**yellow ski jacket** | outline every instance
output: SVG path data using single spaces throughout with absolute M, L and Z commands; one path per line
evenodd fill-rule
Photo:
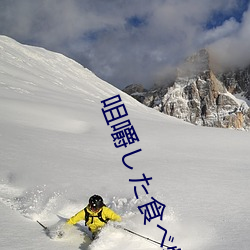
M 106 223 L 104 221 L 108 221 L 108 220 L 117 221 L 121 221 L 121 217 L 109 208 L 105 206 L 103 206 L 98 212 L 94 212 L 92 211 L 87 207 L 85 208 L 89 214 L 89 216 L 88 221 L 85 222 L 91 232 L 94 233 L 104 226 Z M 73 225 L 82 220 L 85 220 L 85 210 L 83 209 L 73 216 L 67 221 L 67 224 L 69 224 Z M 102 219 L 105 220 L 103 221 L 101 221 L 98 217 L 98 213 L 99 215 L 100 211 L 102 211 L 101 214 Z

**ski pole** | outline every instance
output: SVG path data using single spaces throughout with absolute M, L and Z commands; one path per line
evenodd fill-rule
M 168 246 L 156 241 L 144 236 L 130 230 L 125 228 L 121 227 L 122 229 L 130 233 L 138 236 L 152 242 L 157 244 L 161 246 L 161 247 L 165 246 L 166 247 L 170 247 Z
M 37 223 L 43 227 L 45 229 L 43 230 L 48 230 L 48 228 L 42 224 L 42 223 L 37 220 Z

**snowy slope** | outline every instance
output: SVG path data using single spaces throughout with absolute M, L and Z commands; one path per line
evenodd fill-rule
M 249 201 L 250 187 L 249 149 L 250 137 L 249 132 L 206 128 L 193 126 L 159 113 L 140 104 L 133 99 L 97 77 L 91 72 L 75 62 L 61 55 L 39 48 L 22 45 L 9 38 L 0 36 L 0 198 L 1 224 L 0 249 L 81 249 L 100 250 L 109 249 L 138 250 L 161 249 L 157 245 L 109 225 L 102 232 L 99 239 L 91 244 L 78 227 L 73 227 L 62 240 L 48 238 L 36 222 L 37 219 L 52 227 L 59 219 L 57 215 L 68 218 L 85 206 L 90 195 L 96 193 L 102 195 L 107 205 L 123 216 L 122 226 L 158 241 L 162 240 L 164 232 L 157 227 L 157 223 L 168 230 L 166 245 L 173 245 L 167 240 L 170 235 L 174 237 L 174 245 L 186 250 L 235 249 L 248 250 L 250 243 Z M 112 141 L 111 128 L 107 126 L 101 110 L 103 104 L 99 101 L 120 94 L 140 141 L 130 145 L 126 148 L 115 148 Z M 162 222 L 158 217 L 145 225 L 137 206 L 150 202 L 152 197 L 166 205 Z M 152 179 L 147 187 L 148 196 L 141 186 L 142 182 L 129 182 L 129 179 L 141 179 L 143 173 Z M 126 162 L 134 167 L 132 171 L 122 164 L 122 156 L 140 148 L 141 152 L 127 158 Z M 135 199 L 134 186 L 137 186 L 139 199 Z

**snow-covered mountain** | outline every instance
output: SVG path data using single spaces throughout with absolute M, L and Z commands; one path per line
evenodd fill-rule
M 1 220 L 0 249 L 8 250 L 19 249 L 44 249 L 135 250 L 145 250 L 162 249 L 158 245 L 109 224 L 101 233 L 99 238 L 91 243 L 83 233 L 86 229 L 83 222 L 67 231 L 62 239 L 49 239 L 35 220 L 41 221 L 52 229 L 59 220 L 58 216 L 68 218 L 83 208 L 92 194 L 102 195 L 106 204 L 122 216 L 122 226 L 157 241 L 161 241 L 165 232 L 156 225 L 159 225 L 167 230 L 165 245 L 174 245 L 184 250 L 207 250 L 218 249 L 222 250 L 235 249 L 248 250 L 250 243 L 249 236 L 250 230 L 249 217 L 250 205 L 249 196 L 250 192 L 249 149 L 250 134 L 242 131 L 217 129 L 195 126 L 151 109 L 97 77 L 91 72 L 65 56 L 39 48 L 22 45 L 8 37 L 0 36 L 0 204 Z M 128 116 L 140 140 L 126 147 L 115 148 L 112 136 L 112 128 L 106 124 L 102 111 L 103 105 L 100 101 L 119 94 L 126 107 Z M 158 217 L 143 225 L 144 217 L 137 208 L 152 201 L 152 197 L 166 206 L 164 211 L 162 220 Z M 129 156 L 125 161 L 134 169 L 127 168 L 122 161 L 123 156 L 138 149 L 142 151 Z M 147 186 L 145 182 L 130 182 L 142 178 L 144 173 L 147 178 L 152 177 Z M 169 241 L 170 236 L 174 237 L 174 242 Z M 139 197 L 135 198 L 135 189 Z
M 125 92 L 131 95 L 147 106 L 155 108 L 161 112 L 181 119 L 194 124 L 212 127 L 217 127 L 243 129 L 249 130 L 250 124 L 250 119 L 249 96 L 250 85 L 249 76 L 249 68 L 241 70 L 227 71 L 223 73 L 217 71 L 213 67 L 208 50 L 203 49 L 191 56 L 178 68 L 176 78 L 171 86 L 157 86 L 148 91 L 132 85 L 124 89 Z

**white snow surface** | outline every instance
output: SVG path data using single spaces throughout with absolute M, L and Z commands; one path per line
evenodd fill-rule
M 226 250 L 233 249 L 250 250 L 250 159 L 249 152 L 250 136 L 249 132 L 194 126 L 145 107 L 124 93 L 100 79 L 87 69 L 62 55 L 39 48 L 22 45 L 7 37 L 0 35 L 0 204 L 1 220 L 0 249 L 8 250 L 19 249 L 45 249 L 134 250 L 141 249 L 145 250 L 162 249 L 156 244 L 115 227 L 116 223 L 109 223 L 102 231 L 98 239 L 92 243 L 85 234 L 84 221 L 65 230 L 65 235 L 62 239 L 48 237 L 36 221 L 37 219 L 53 230 L 58 225 L 63 225 L 64 221 L 58 217 L 69 218 L 85 206 L 90 196 L 96 194 L 102 195 L 106 204 L 123 217 L 122 226 L 151 239 L 161 242 L 164 232 L 157 225 L 167 229 L 166 245 L 174 245 L 183 250 L 210 250 L 215 249 Z M 102 100 L 119 94 L 128 111 L 128 116 L 140 140 L 126 147 L 115 148 L 112 136 L 112 128 L 106 124 L 102 111 Z M 158 217 L 143 225 L 144 215 L 139 213 L 138 206 L 152 202 L 152 197 L 166 205 L 162 220 Z M 126 161 L 133 169 L 126 168 L 121 161 L 124 155 L 141 148 L 141 152 L 127 157 Z M 148 187 L 145 182 L 130 182 L 129 179 L 141 179 L 143 173 L 148 177 L 152 177 Z M 134 186 L 136 186 L 139 198 L 135 197 Z M 173 243 L 168 241 L 169 236 L 175 237 Z M 147 195 L 142 185 L 147 188 Z

